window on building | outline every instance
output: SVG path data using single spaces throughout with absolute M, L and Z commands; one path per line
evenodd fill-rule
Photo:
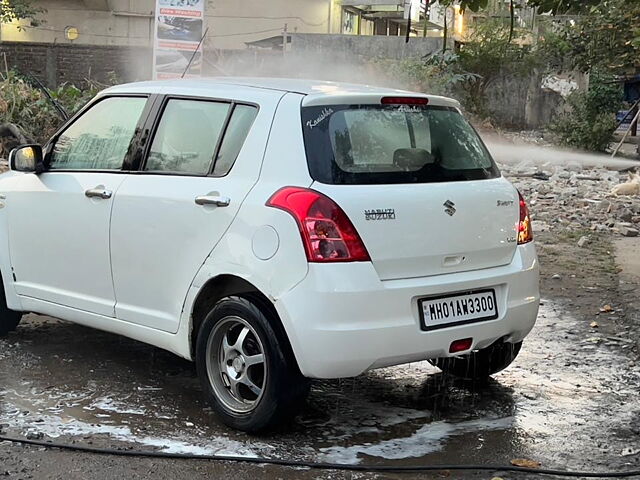
M 359 15 L 356 11 L 349 9 L 345 8 L 343 9 L 342 24 L 342 34 L 351 34 L 355 35 L 359 33 L 359 25 L 360 19 Z

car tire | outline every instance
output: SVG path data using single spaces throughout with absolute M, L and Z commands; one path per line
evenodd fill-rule
M 490 376 L 506 368 L 514 361 L 521 349 L 522 342 L 514 343 L 504 342 L 501 340 L 483 349 L 475 351 L 467 355 L 456 357 L 441 358 L 429 360 L 431 364 L 439 368 L 443 373 L 452 375 L 456 377 L 475 380 L 485 380 Z
M 234 296 L 223 299 L 216 304 L 206 317 L 199 330 L 196 347 L 196 364 L 198 373 L 206 398 L 223 423 L 232 428 L 251 433 L 274 429 L 293 417 L 302 406 L 309 391 L 309 380 L 301 375 L 286 339 L 276 331 L 268 308 L 261 307 L 261 303 L 255 299 Z
M 3 283 L 0 277 L 0 337 L 5 336 L 10 332 L 15 330 L 17 326 L 20 322 L 23 314 L 9 309 L 6 303 L 6 297 Z

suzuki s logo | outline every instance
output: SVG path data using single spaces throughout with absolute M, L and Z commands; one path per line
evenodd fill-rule
M 452 201 L 448 200 L 442 205 L 445 207 L 445 211 L 449 216 L 453 216 L 456 212 L 455 204 Z

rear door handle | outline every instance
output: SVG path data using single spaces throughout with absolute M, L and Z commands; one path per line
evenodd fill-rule
M 230 205 L 231 199 L 227 197 L 216 195 L 206 195 L 202 196 L 195 197 L 195 203 L 198 205 L 214 205 L 220 207 L 225 207 Z
M 85 191 L 85 196 L 91 198 L 111 199 L 113 192 L 104 188 L 104 186 L 97 186 L 97 187 Z

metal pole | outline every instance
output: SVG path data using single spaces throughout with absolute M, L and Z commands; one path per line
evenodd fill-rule
M 423 37 L 427 37 L 427 32 L 428 24 L 430 9 L 430 0 L 427 0 L 426 5 L 425 3 L 424 14 L 423 33 Z
M 637 122 L 639 117 L 640 117 L 640 109 L 639 109 L 625 133 L 617 146 L 614 150 L 611 156 L 613 159 L 618 152 L 625 140 L 627 136 L 632 129 L 633 125 Z
M 286 51 L 288 40 L 288 33 L 287 35 L 288 29 L 288 24 L 286 23 L 284 24 L 283 33 L 283 57 L 287 56 L 286 55 Z
M 410 3 L 409 5 L 408 14 L 407 29 L 405 41 L 405 43 L 409 43 L 410 34 L 411 30 L 411 9 L 412 5 Z
M 633 110 L 640 105 L 640 97 L 627 112 L 620 121 L 617 126 L 616 129 L 619 128 L 629 115 L 632 114 Z
M 443 40 L 442 51 L 443 55 L 446 51 L 447 47 L 447 36 L 448 32 L 447 17 L 447 8 L 445 5 L 444 10 L 444 17 L 443 36 Z

